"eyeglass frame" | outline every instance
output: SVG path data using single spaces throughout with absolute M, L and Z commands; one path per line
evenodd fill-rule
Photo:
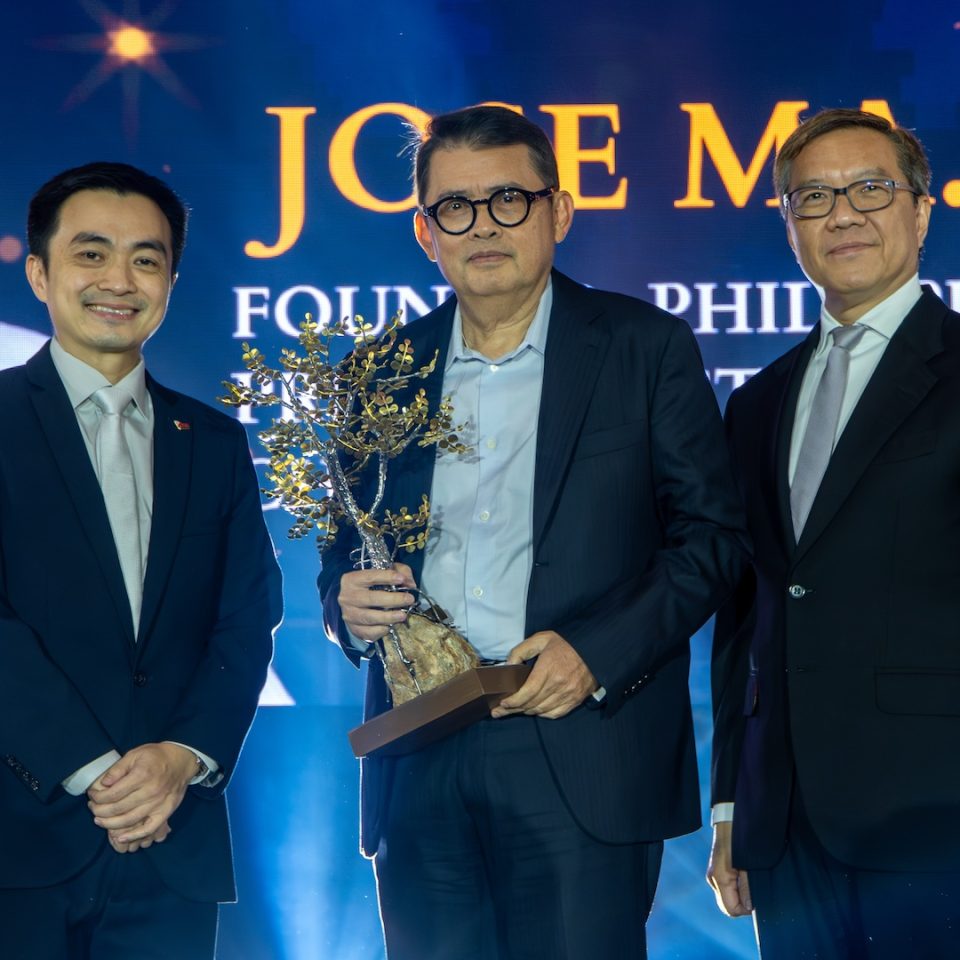
M 859 213 L 874 213 L 889 208 L 895 200 L 897 190 L 909 192 L 916 198 L 926 195 L 913 190 L 910 185 L 891 178 L 882 178 L 873 177 L 857 180 L 839 188 L 824 184 L 809 184 L 801 186 L 783 194 L 781 199 L 784 206 L 795 218 L 800 220 L 821 219 L 829 216 L 835 209 L 838 195 L 844 195 L 853 210 Z M 832 201 L 828 210 L 823 213 L 813 215 L 797 213 L 793 208 L 790 197 L 804 190 L 819 190 L 832 192 Z M 883 184 L 893 191 L 889 202 L 881 206 L 865 210 L 860 209 L 853 200 L 849 191 L 853 188 L 868 184 Z
M 528 218 L 536 200 L 548 197 L 557 191 L 557 187 L 549 186 L 537 191 L 531 191 L 518 187 L 504 187 L 494 191 L 486 198 L 476 200 L 457 194 L 443 197 L 429 206 L 421 205 L 420 213 L 425 217 L 433 220 L 441 231 L 451 236 L 459 236 L 470 231 L 476 224 L 479 206 L 486 205 L 489 216 L 499 226 L 509 229 L 522 225 Z M 491 206 L 495 198 L 505 193 L 513 193 L 523 195 L 527 202 L 527 209 L 523 217 L 515 223 L 504 223 L 497 218 Z M 455 200 L 463 202 L 471 207 L 472 217 L 468 225 L 461 230 L 453 231 L 446 228 L 442 225 L 436 215 L 440 205 Z

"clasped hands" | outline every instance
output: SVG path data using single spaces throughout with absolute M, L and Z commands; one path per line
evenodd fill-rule
M 169 819 L 181 803 L 189 783 L 197 771 L 196 755 L 176 743 L 146 743 L 130 750 L 98 778 L 87 791 L 88 805 L 96 824 L 107 831 L 110 844 L 118 853 L 133 852 L 164 841 L 170 833 Z
M 495 719 L 517 714 L 535 715 L 550 719 L 562 718 L 598 688 L 596 679 L 574 648 L 555 631 L 541 631 L 530 636 L 511 650 L 506 663 L 515 664 L 537 658 L 528 678 L 517 692 L 503 700 L 490 714 Z M 342 575 L 338 599 L 344 622 L 355 638 L 371 643 L 385 635 L 391 625 L 405 621 L 408 609 L 416 602 L 412 592 L 416 587 L 410 567 L 397 562 L 391 569 L 352 571 Z

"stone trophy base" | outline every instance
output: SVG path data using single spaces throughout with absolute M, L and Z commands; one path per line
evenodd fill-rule
M 391 709 L 350 731 L 348 735 L 355 757 L 400 755 L 413 752 L 488 716 L 501 700 L 518 690 L 531 670 L 530 664 L 476 667 L 458 675 L 443 684 Z

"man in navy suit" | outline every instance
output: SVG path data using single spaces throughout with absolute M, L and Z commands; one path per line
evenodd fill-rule
M 126 164 L 96 163 L 64 172 L 46 183 L 30 202 L 26 277 L 51 316 L 55 336 L 26 365 L 0 373 L 0 700 L 0 808 L 3 812 L 0 874 L 0 954 L 7 960 L 212 958 L 219 902 L 235 899 L 224 792 L 256 707 L 272 650 L 272 631 L 280 618 L 279 573 L 263 520 L 245 433 L 231 418 L 159 385 L 144 370 L 141 348 L 163 320 L 185 240 L 186 208 L 166 184 Z
M 725 597 L 746 562 L 741 515 L 726 459 L 720 417 L 688 325 L 636 299 L 586 288 L 552 269 L 554 249 L 571 227 L 572 198 L 559 187 L 555 156 L 544 131 L 511 110 L 483 105 L 434 118 L 416 153 L 416 239 L 453 288 L 457 297 L 404 329 L 422 363 L 439 351 L 434 374 L 423 385 L 432 404 L 451 394 L 457 421 L 467 421 L 471 454 L 459 458 L 412 447 L 390 465 L 384 507 L 414 506 L 429 492 L 434 526 L 426 553 L 386 571 L 350 569 L 354 535 L 344 530 L 324 562 L 320 583 L 328 632 L 357 663 L 390 625 L 404 619 L 418 584 L 452 616 L 485 659 L 534 663 L 527 682 L 486 720 L 409 756 L 363 763 L 362 848 L 375 862 L 388 956 L 393 960 L 645 957 L 645 924 L 659 873 L 663 840 L 699 826 L 697 777 L 688 689 L 689 637 Z M 366 714 L 371 717 L 389 707 L 381 667 L 374 657 L 368 671 Z
M 727 412 L 730 441 L 755 551 L 754 567 L 718 619 L 714 647 L 714 849 L 708 874 L 722 909 L 733 916 L 754 912 L 760 949 L 764 959 L 899 960 L 955 956 L 960 908 L 960 589 L 960 317 L 918 280 L 918 265 L 931 211 L 929 163 L 917 138 L 876 115 L 836 108 L 809 118 L 784 142 L 773 171 L 790 247 L 824 300 L 820 322 L 807 338 L 732 395 Z

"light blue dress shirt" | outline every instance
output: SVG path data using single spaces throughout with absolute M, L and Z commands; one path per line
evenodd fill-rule
M 527 590 L 533 563 L 532 527 L 535 457 L 546 340 L 552 301 L 552 286 L 549 282 L 522 343 L 505 356 L 491 360 L 464 344 L 460 307 L 456 309 L 441 393 L 452 398 L 454 422 L 468 424 L 459 437 L 471 450 L 460 456 L 438 451 L 431 493 L 431 524 L 420 587 L 446 611 L 484 659 L 501 661 L 524 637 Z

